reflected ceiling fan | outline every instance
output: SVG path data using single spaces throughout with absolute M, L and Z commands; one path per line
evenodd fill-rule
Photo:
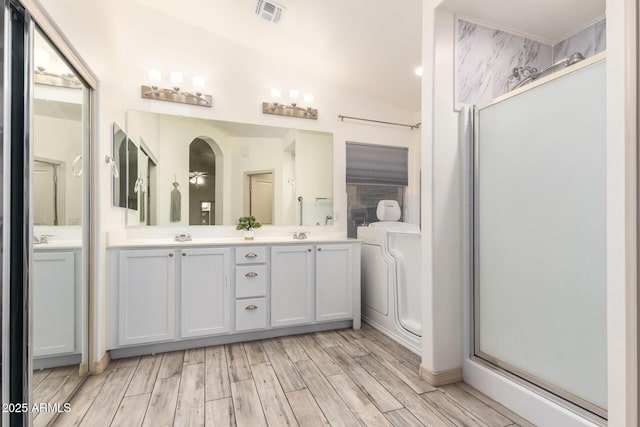
M 189 182 L 194 185 L 198 188 L 201 185 L 205 184 L 205 179 L 208 175 L 209 174 L 205 172 L 193 171 L 189 173 Z

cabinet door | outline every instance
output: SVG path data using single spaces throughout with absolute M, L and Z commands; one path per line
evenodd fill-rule
M 229 288 L 230 248 L 208 248 L 204 249 L 181 249 L 181 337 L 193 337 L 225 333 L 230 330 L 230 293 Z
M 353 249 L 351 244 L 333 244 L 329 245 L 316 245 L 316 321 L 323 321 L 349 319 L 353 317 Z
M 152 250 L 122 250 L 119 255 L 119 345 L 125 345 L 155 342 L 169 340 L 175 338 L 175 312 L 176 308 L 175 295 L 175 249 L 154 249 Z
M 73 252 L 53 252 L 43 253 L 35 252 L 33 258 L 33 334 L 34 356 L 47 356 L 75 352 L 75 261 Z
M 275 246 L 271 248 L 271 326 L 275 327 L 302 324 L 312 322 L 313 297 L 312 293 L 313 269 L 313 255 L 312 246 L 307 245 L 297 246 Z

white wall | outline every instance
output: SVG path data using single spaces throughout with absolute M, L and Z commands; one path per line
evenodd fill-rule
M 434 373 L 445 371 L 462 367 L 462 338 L 463 334 L 461 298 L 462 284 L 462 246 L 461 235 L 462 219 L 461 166 L 459 141 L 457 129 L 457 114 L 454 110 L 454 75 L 453 71 L 455 30 L 453 13 L 434 10 L 432 1 L 426 1 L 423 9 L 424 17 L 423 66 L 432 61 L 429 69 L 434 71 L 428 84 L 423 79 L 423 171 L 432 171 L 431 177 L 427 172 L 423 174 L 422 220 L 423 228 L 423 253 L 432 259 L 424 265 L 423 276 L 426 280 L 426 296 L 423 325 L 423 367 Z M 430 233 L 426 233 L 427 227 L 431 228 Z
M 136 1 L 117 0 L 108 2 L 93 0 L 79 2 L 72 0 L 41 0 L 43 6 L 100 80 L 98 107 L 97 193 L 98 203 L 97 226 L 97 288 L 95 293 L 100 305 L 96 313 L 96 344 L 93 358 L 99 360 L 105 352 L 107 343 L 107 325 L 106 306 L 107 296 L 106 233 L 124 229 L 124 209 L 111 207 L 111 178 L 103 157 L 111 152 L 110 125 L 113 121 L 123 124 L 125 111 L 130 109 L 196 117 L 297 128 L 334 133 L 333 165 L 334 225 L 325 232 L 346 234 L 345 140 L 403 146 L 419 152 L 413 132 L 403 128 L 337 120 L 337 114 L 351 115 L 398 122 L 412 122 L 414 112 L 399 108 L 359 92 L 332 83 L 292 63 L 286 64 L 142 6 Z M 187 90 L 190 78 L 197 73 L 206 79 L 206 92 L 214 96 L 213 109 L 140 99 L 140 85 L 147 82 L 147 71 L 152 68 L 160 69 L 166 77 L 173 70 L 184 71 Z M 319 117 L 316 121 L 261 114 L 261 102 L 268 100 L 271 87 L 294 88 L 315 94 Z M 419 168 L 417 160 L 411 170 L 408 195 L 410 201 L 416 201 L 419 193 Z

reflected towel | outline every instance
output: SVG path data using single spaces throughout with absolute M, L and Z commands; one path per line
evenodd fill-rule
M 171 191 L 170 215 L 170 222 L 179 222 L 181 219 L 181 194 L 179 190 L 175 184 L 174 185 L 175 188 Z

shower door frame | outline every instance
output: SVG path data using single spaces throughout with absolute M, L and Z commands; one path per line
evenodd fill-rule
M 515 382 L 594 422 L 601 425 L 606 421 L 608 411 L 508 363 L 480 351 L 480 318 L 479 295 L 480 288 L 479 265 L 479 223 L 480 219 L 479 210 L 479 112 L 483 109 L 559 78 L 606 59 L 606 51 L 583 60 L 578 68 L 564 69 L 519 88 L 497 98 L 487 104 L 472 107 L 472 117 L 473 141 L 471 145 L 470 163 L 471 167 L 469 193 L 472 216 L 470 235 L 470 281 L 471 293 L 470 316 L 471 328 L 470 341 L 471 359 L 506 376 Z

